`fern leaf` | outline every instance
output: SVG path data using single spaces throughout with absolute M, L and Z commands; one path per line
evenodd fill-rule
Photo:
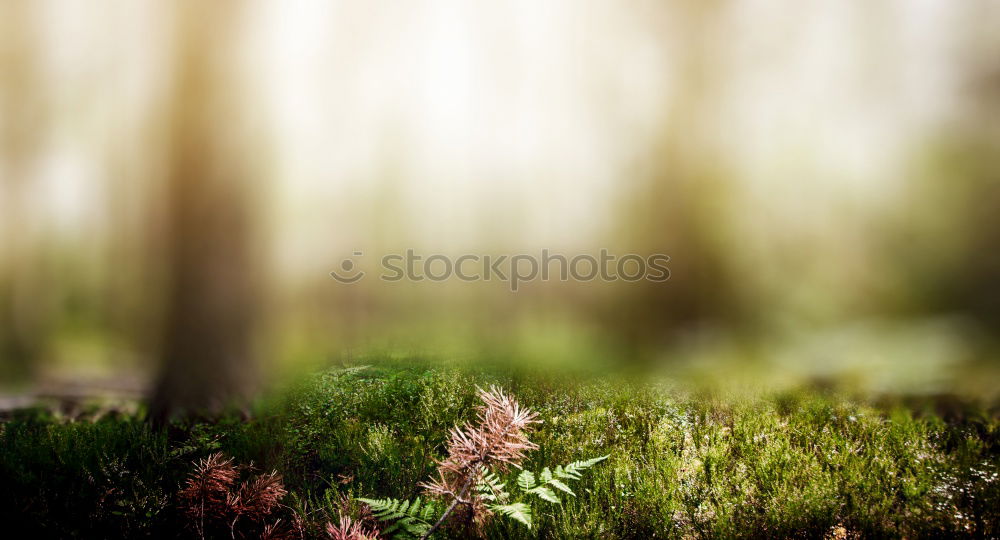
M 551 470 L 547 467 L 546 467 L 541 471 L 540 476 L 542 483 L 546 483 L 552 479 L 552 474 Z
M 547 484 L 560 490 L 572 496 L 575 496 L 575 493 L 564 483 L 560 480 L 555 478 L 551 478 L 547 483 Z
M 480 497 L 488 501 L 497 503 L 506 500 L 509 496 L 506 490 L 506 484 L 500 480 L 498 476 L 494 473 L 487 473 L 480 481 L 477 485 L 477 491 Z
M 536 482 L 534 474 L 528 470 L 523 470 L 517 479 L 517 484 L 522 490 L 527 491 L 531 489 L 535 486 Z
M 514 504 L 502 505 L 493 505 L 489 507 L 492 511 L 506 516 L 520 522 L 525 525 L 530 529 L 532 528 L 532 519 L 530 507 L 524 503 L 512 503 Z
M 540 498 L 551 503 L 557 504 L 561 504 L 561 500 L 557 497 L 553 491 L 546 486 L 542 485 L 543 486 L 538 486 L 528 491 L 528 492 L 536 495 Z
M 588 460 L 574 462 L 567 465 L 562 469 L 562 478 L 579 479 L 583 477 L 579 472 L 590 468 L 609 457 L 609 454 Z
M 380 499 L 375 499 L 359 498 L 358 500 L 368 505 L 371 509 L 373 515 L 381 521 L 384 520 L 395 519 L 387 516 L 397 515 L 397 510 L 400 504 L 400 501 L 392 498 Z
M 381 499 L 373 499 L 359 498 L 358 500 L 368 505 L 371 509 L 373 516 L 381 522 L 393 522 L 383 532 L 384 536 L 405 540 L 422 536 L 430 527 L 429 520 L 434 516 L 435 506 L 429 501 L 422 504 L 419 497 L 412 502 L 396 500 L 391 498 Z
M 425 523 L 403 521 L 401 526 L 406 532 L 415 537 L 419 537 L 426 533 L 431 526 Z
M 496 475 L 495 473 L 489 473 L 484 475 L 477 484 L 477 489 L 481 491 L 489 491 L 494 490 L 503 485 Z

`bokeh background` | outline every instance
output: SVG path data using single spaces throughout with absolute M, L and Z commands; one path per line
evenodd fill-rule
M 991 1 L 785 2 L 642 1 L 384 2 L 217 2 L 14 0 L 0 3 L 0 373 L 8 400 L 34 392 L 110 390 L 199 399 L 206 379 L 228 396 L 289 372 L 372 353 L 597 365 L 760 381 L 829 380 L 876 392 L 951 393 L 996 399 L 1000 270 L 1000 4 Z M 513 294 L 504 282 L 336 283 L 328 274 L 359 249 L 361 267 L 408 248 L 427 254 L 596 253 L 665 253 L 671 257 L 668 283 L 533 282 Z

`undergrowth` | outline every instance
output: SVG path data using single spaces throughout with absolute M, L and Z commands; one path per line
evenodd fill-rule
M 476 386 L 500 385 L 545 420 L 532 430 L 531 441 L 539 447 L 526 455 L 521 466 L 539 476 L 545 468 L 595 456 L 611 456 L 571 487 L 575 496 L 562 496 L 560 504 L 536 504 L 530 529 L 515 520 L 489 520 L 479 533 L 492 538 L 985 537 L 1000 535 L 996 509 L 1000 507 L 999 423 L 995 414 L 976 409 L 943 418 L 923 407 L 869 404 L 842 394 L 806 389 L 776 394 L 734 397 L 690 392 L 662 385 L 603 380 L 569 380 L 545 375 L 461 370 L 414 362 L 327 371 L 308 378 L 289 390 L 258 404 L 250 421 L 229 418 L 210 423 L 178 423 L 159 433 L 135 417 L 65 420 L 41 411 L 28 411 L 0 424 L 0 518 L 7 529 L 37 538 L 173 538 L 193 535 L 179 495 L 195 463 L 217 452 L 281 475 L 287 494 L 281 503 L 313 524 L 304 534 L 324 538 L 326 523 L 339 524 L 342 515 L 356 523 L 372 523 L 370 509 L 357 498 L 412 500 L 425 494 L 419 484 L 434 475 L 437 461 L 445 458 L 450 428 L 475 420 Z

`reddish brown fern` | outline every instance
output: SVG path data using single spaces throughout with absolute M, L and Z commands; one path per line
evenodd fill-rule
M 341 516 L 339 524 L 335 526 L 331 523 L 327 523 L 326 528 L 326 533 L 331 540 L 376 540 L 378 537 L 378 533 L 364 528 L 360 522 L 352 521 L 350 517 L 345 516 Z
M 289 526 L 283 523 L 280 519 L 273 523 L 265 524 L 261 530 L 259 540 L 303 540 L 305 537 L 304 530 L 298 522 L 294 518 Z
M 260 521 L 272 514 L 279 506 L 280 501 L 287 493 L 283 485 L 282 478 L 276 471 L 260 475 L 243 483 L 237 495 L 234 507 L 240 515 L 244 515 L 255 521 Z
M 270 524 L 264 523 L 280 506 L 280 500 L 287 494 L 280 475 L 275 472 L 259 475 L 237 484 L 241 469 L 251 469 L 252 467 L 236 467 L 231 458 L 226 458 L 220 453 L 215 453 L 197 462 L 183 489 L 179 493 L 180 505 L 184 513 L 193 523 L 199 537 L 206 538 L 206 520 L 209 525 L 225 523 L 234 538 L 238 521 L 244 518 L 253 523 L 258 530 L 272 537 L 277 537 L 279 530 L 276 523 Z
M 231 489 L 238 476 L 238 471 L 230 459 L 225 458 L 222 453 L 215 453 L 197 462 L 194 471 L 189 477 L 185 486 L 179 494 L 184 512 L 194 523 L 199 536 L 205 538 L 205 519 L 223 519 L 229 514 L 229 504 Z

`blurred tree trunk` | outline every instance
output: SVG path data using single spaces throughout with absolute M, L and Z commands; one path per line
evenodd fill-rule
M 239 16 L 238 2 L 176 3 L 176 63 L 174 85 L 165 110 L 169 147 L 167 163 L 167 285 L 160 372 L 150 402 L 150 420 L 161 424 L 178 415 L 215 414 L 225 407 L 241 403 L 255 380 L 256 365 L 252 356 L 251 337 L 257 302 L 252 247 L 253 179 L 249 173 L 252 152 L 243 145 L 248 139 L 233 126 L 246 125 L 245 111 L 238 110 L 237 84 L 226 76 L 233 72 L 232 39 Z
M 46 111 L 38 67 L 38 58 L 32 58 L 38 48 L 33 39 L 37 33 L 37 27 L 32 19 L 32 5 L 25 2 L 5 2 L 0 5 L 0 110 L 0 163 L 4 169 L 0 173 L 0 238 L 2 245 L 0 252 L 0 377 L 7 379 L 27 378 L 33 374 L 44 351 L 48 330 L 47 287 L 38 271 L 40 244 L 25 193 L 33 164 L 38 155 Z
M 1000 270 L 1000 170 L 1000 70 L 996 60 L 1000 52 L 1000 41 L 991 25 L 998 8 L 984 5 L 967 6 L 963 12 L 965 32 L 955 48 L 961 79 L 962 100 L 944 128 L 927 142 L 912 173 L 913 178 L 898 207 L 895 227 L 885 242 L 889 261 L 903 270 L 898 280 L 904 284 L 901 306 L 905 314 L 912 316 L 928 312 L 962 316 L 966 323 L 974 323 L 988 333 L 1000 327 L 1000 288 L 996 285 Z
M 659 138 L 636 172 L 644 182 L 622 210 L 623 236 L 630 239 L 629 250 L 640 253 L 663 253 L 670 256 L 670 281 L 665 283 L 643 282 L 622 285 L 614 301 L 610 302 L 603 315 L 602 323 L 613 329 L 637 357 L 648 346 L 659 347 L 703 326 L 722 325 L 730 322 L 739 310 L 726 255 L 725 222 L 728 173 L 713 128 L 718 125 L 718 98 L 724 75 L 713 59 L 713 47 L 719 40 L 726 4 L 692 0 L 655 6 L 651 10 L 675 61 L 673 69 L 676 79 Z

